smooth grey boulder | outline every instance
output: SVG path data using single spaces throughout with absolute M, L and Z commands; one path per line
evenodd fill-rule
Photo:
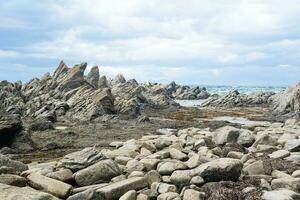
M 93 187 L 92 189 L 88 189 L 84 191 L 77 193 L 67 198 L 69 199 L 66 200 L 97 200 L 102 199 L 100 198 L 102 197 L 97 194 L 95 189 Z
M 137 194 L 135 190 L 131 190 L 127 192 L 118 199 L 120 200 L 136 200 L 137 196 Z
M 286 150 L 278 150 L 274 152 L 273 152 L 270 154 L 269 155 L 270 158 L 279 159 L 281 159 L 289 156 L 290 154 L 290 152 Z
M 205 198 L 205 194 L 204 192 L 200 192 L 192 189 L 187 189 L 186 191 L 185 189 L 183 196 L 183 200 L 204 200 Z
M 101 160 L 105 159 L 105 156 L 97 150 L 95 148 L 89 147 L 90 148 L 86 148 L 80 151 L 74 152 L 63 157 L 63 158 L 61 161 L 62 165 L 66 168 L 70 169 L 74 172 L 87 167 Z
M 12 168 L 15 173 L 17 173 L 24 172 L 22 171 L 28 170 L 28 166 L 21 162 L 12 160 L 6 156 L 0 154 L 0 168 Z
M 234 127 L 229 126 L 225 126 L 216 130 L 214 134 L 214 140 L 215 144 L 219 145 L 223 145 L 227 143 L 234 143 L 236 142 L 238 138 L 240 133 L 239 134 L 239 129 L 238 129 Z
M 206 182 L 210 182 L 226 180 L 230 180 L 235 181 L 240 177 L 242 171 L 243 165 L 243 164 L 240 160 L 236 159 L 226 158 L 220 158 L 201 165 L 196 168 L 191 170 L 191 176 L 195 176 L 198 175 L 202 177 Z
M 291 190 L 285 189 L 280 189 L 278 190 L 268 191 L 264 191 L 263 196 L 262 194 L 262 199 L 265 200 L 296 200 L 300 199 L 300 194 L 297 193 Z
M 102 160 L 86 168 L 79 171 L 74 174 L 74 178 L 76 182 L 79 186 L 84 186 L 101 183 L 108 182 L 113 178 L 121 174 L 121 171 L 117 163 L 110 159 L 105 159 L 107 160 Z
M 14 186 L 21 187 L 25 187 L 27 182 L 27 180 L 23 177 L 17 175 L 7 174 L 0 174 L 0 183 Z
M 127 192 L 131 190 L 136 190 L 136 191 L 147 187 L 148 185 L 146 178 L 142 177 L 135 177 L 131 178 L 114 183 L 102 188 L 98 189 L 96 192 L 104 197 L 104 199 L 117 199 L 119 198 Z
M 178 170 L 183 170 L 188 168 L 188 166 L 184 163 L 180 161 L 175 160 L 171 160 L 169 161 L 163 162 L 158 164 L 157 171 L 160 173 L 158 174 L 165 175 L 169 175 L 173 173 L 173 171 Z
M 37 173 L 33 173 L 27 176 L 27 177 L 29 185 L 38 190 L 40 190 L 51 194 L 60 198 L 66 198 L 71 194 L 72 186 L 63 182 L 50 178 L 47 177 Z
M 190 170 L 177 170 L 173 172 L 170 179 L 173 184 L 181 186 L 181 185 L 185 185 L 189 184 L 192 177 L 190 175 Z
M 270 162 L 260 160 L 252 163 L 245 167 L 243 170 L 247 175 L 270 175 L 272 171 L 272 167 Z
M 293 140 L 289 140 L 286 142 L 285 149 L 291 152 L 296 152 L 300 151 L 300 139 L 291 139 Z
M 35 190 L 29 187 L 20 187 L 12 186 L 0 183 L 0 199 L 3 200 L 60 200 L 54 196 L 50 194 Z

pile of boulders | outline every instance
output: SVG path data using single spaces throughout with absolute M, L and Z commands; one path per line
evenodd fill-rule
M 99 150 L 92 148 L 87 148 L 67 155 L 58 161 L 43 163 L 32 163 L 28 165 L 12 160 L 0 154 L 0 199 L 14 200 L 39 199 L 97 200 L 103 199 L 140 200 L 154 199 L 163 200 L 217 200 L 240 199 L 251 200 L 255 199 L 272 200 L 296 200 L 300 198 L 300 122 L 295 119 L 290 119 L 283 123 L 258 123 L 251 125 L 244 125 L 240 128 L 225 126 L 213 131 L 209 129 L 189 128 L 179 130 L 171 129 L 158 129 L 157 134 L 144 136 L 139 140 L 132 139 L 124 142 L 116 141 L 110 144 L 111 148 Z

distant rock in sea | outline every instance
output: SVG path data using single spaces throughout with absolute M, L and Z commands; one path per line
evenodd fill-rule
M 284 91 L 278 93 L 272 97 L 272 101 L 273 111 L 275 114 L 287 114 L 291 115 L 300 116 L 300 82 L 293 86 L 288 88 Z

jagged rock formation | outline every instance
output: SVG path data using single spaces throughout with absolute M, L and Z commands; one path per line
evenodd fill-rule
M 220 96 L 219 95 L 215 95 L 207 99 L 202 105 L 202 106 L 207 107 L 205 106 L 220 107 L 239 107 L 246 106 L 244 107 L 255 106 L 269 106 L 271 102 L 271 98 L 269 98 L 275 94 L 276 93 L 270 92 L 258 92 L 247 94 L 242 94 L 240 93 L 236 90 L 234 90 Z
M 153 84 L 149 83 L 144 84 L 145 86 L 146 87 L 152 90 L 153 90 L 154 93 L 163 93 L 169 95 L 171 98 L 181 100 L 192 100 L 205 99 L 209 97 L 210 95 L 206 90 L 206 88 L 201 88 L 198 86 L 194 87 L 188 86 L 184 86 L 178 85 L 174 82 L 170 82 L 172 83 L 166 85 L 162 84 L 156 84 L 158 83 Z
M 280 92 L 272 97 L 273 104 L 272 102 L 272 104 L 274 113 L 277 114 L 288 114 L 293 115 L 300 116 L 300 82 L 294 86 L 291 87 L 282 92 Z
M 100 78 L 99 70 L 98 66 L 94 66 L 94 68 L 93 66 L 88 74 L 87 79 L 87 80 L 90 84 L 96 88 L 98 88 L 99 76 Z
M 178 105 L 166 94 L 157 94 L 146 88 L 140 85 L 134 80 L 127 81 L 121 74 L 117 75 L 115 80 L 108 80 L 105 76 L 99 77 L 99 68 L 95 65 L 85 78 L 84 73 L 87 67 L 87 63 L 78 64 L 69 69 L 62 60 L 52 76 L 47 72 L 41 79 L 35 78 L 24 85 L 20 82 L 12 83 L 3 80 L 0 84 L 0 109 L 7 109 L 9 113 L 21 114 L 22 116 L 39 117 L 46 118 L 54 122 L 57 117 L 64 116 L 80 119 L 92 119 L 107 114 L 122 114 L 133 117 L 137 116 L 141 107 L 146 106 L 155 106 Z

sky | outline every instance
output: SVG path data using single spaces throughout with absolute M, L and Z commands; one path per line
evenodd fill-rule
M 127 78 L 134 78 L 141 82 L 146 81 L 167 83 L 173 80 L 180 84 L 231 85 L 254 85 L 258 86 L 269 85 L 283 86 L 293 84 L 300 80 L 300 5 L 299 0 L 163 0 L 17 0 L 4 1 L 0 0 L 0 80 L 7 80 L 12 81 L 21 80 L 25 82 L 34 77 L 39 77 L 48 72 L 53 73 L 61 59 L 70 67 L 77 63 L 86 62 L 91 66 L 98 65 L 100 69 L 100 74 L 113 77 L 120 72 Z

